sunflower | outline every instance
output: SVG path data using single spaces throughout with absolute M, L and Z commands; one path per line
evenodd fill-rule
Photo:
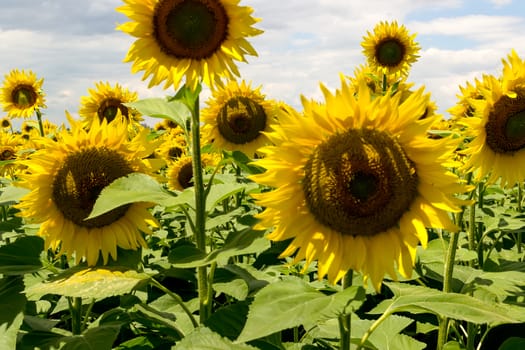
M 393 74 L 397 74 L 401 76 L 406 76 L 412 64 L 417 61 L 418 55 L 420 48 L 418 43 L 414 41 L 416 34 L 410 34 L 404 25 L 398 25 L 397 21 L 389 22 L 380 21 L 375 27 L 373 33 L 367 31 L 367 36 L 363 38 L 362 44 L 363 52 L 367 59 L 369 66 L 382 72 L 387 75 Z
M 185 76 L 185 84 L 194 90 L 201 79 L 208 86 L 222 85 L 221 81 L 223 77 L 230 79 L 240 75 L 234 60 L 246 62 L 245 55 L 257 56 L 256 51 L 245 38 L 261 34 L 261 30 L 251 27 L 259 20 L 252 17 L 252 8 L 238 5 L 239 0 L 123 0 L 127 4 L 116 9 L 134 21 L 120 25 L 116 28 L 138 38 L 128 51 L 125 62 L 133 62 L 132 72 L 144 71 L 143 81 L 152 75 L 149 86 L 155 86 L 165 81 L 165 88 L 172 86 L 176 89 Z
M 17 153 L 21 148 L 21 144 L 20 139 L 17 135 L 7 131 L 0 131 L 0 176 L 5 177 L 13 177 L 18 167 L 15 161 L 18 158 Z
M 274 102 L 265 98 L 259 87 L 254 89 L 243 80 L 240 84 L 235 81 L 230 81 L 226 87 L 214 91 L 212 97 L 206 101 L 207 105 L 201 112 L 201 119 L 204 124 L 202 128 L 203 138 L 203 143 L 210 143 L 215 150 L 239 150 L 252 157 L 258 149 L 270 142 L 265 134 L 275 122 L 278 105 Z
M 168 177 L 168 186 L 171 190 L 178 191 L 182 191 L 187 188 L 193 186 L 193 176 L 192 157 L 188 155 L 184 155 L 170 163 L 166 172 L 166 176 Z M 215 167 L 220 161 L 220 156 L 216 154 L 204 153 L 200 155 L 203 168 L 210 167 Z
M 452 195 L 456 192 L 464 192 L 464 186 L 458 182 L 458 178 L 443 165 L 454 151 L 458 141 L 447 138 L 436 140 L 427 138 L 426 132 L 435 118 L 419 119 L 425 109 L 429 99 L 420 88 L 401 103 L 401 94 L 372 97 L 364 79 L 355 90 L 342 78 L 342 88 L 333 94 L 322 86 L 326 103 L 311 103 L 303 99 L 303 114 L 281 115 L 280 125 L 267 135 L 276 145 L 261 148 L 265 157 L 255 163 L 266 169 L 264 173 L 250 176 L 253 180 L 274 190 L 254 195 L 256 202 L 266 209 L 258 215 L 257 229 L 274 228 L 267 238 L 276 241 L 293 239 L 281 257 L 295 255 L 295 262 L 306 259 L 305 270 L 313 260 L 318 260 L 318 278 L 326 276 L 334 284 L 350 269 L 358 271 L 378 289 L 386 272 L 395 279 L 395 266 L 403 276 L 410 277 L 415 259 L 416 249 L 419 242 L 425 247 L 428 239 L 426 227 L 456 230 L 446 211 L 458 212 L 460 201 Z
M 38 79 L 35 73 L 30 70 L 27 72 L 24 70 L 20 71 L 15 69 L 5 76 L 5 80 L 1 89 L 0 100 L 3 106 L 4 111 L 6 111 L 10 117 L 21 117 L 28 118 L 37 110 L 41 108 L 45 108 L 45 99 L 42 91 L 43 79 Z
M 6 117 L 0 120 L 0 125 L 1 129 L 8 131 L 12 131 L 12 124 L 10 118 Z
M 481 97 L 470 100 L 474 113 L 473 117 L 461 119 L 466 128 L 464 132 L 466 136 L 472 138 L 463 152 L 468 158 L 465 164 L 464 171 L 476 171 L 476 180 L 480 180 L 488 175 L 487 181 L 491 183 L 501 178 L 501 186 L 512 185 L 525 179 L 525 63 L 513 49 L 506 59 L 503 59 L 503 71 L 500 77 L 490 76 L 486 77 L 483 85 L 477 89 Z
M 136 110 L 125 106 L 126 103 L 135 102 L 138 98 L 138 93 L 130 91 L 117 83 L 113 86 L 108 82 L 99 82 L 95 84 L 96 89 L 88 89 L 89 95 L 81 97 L 81 104 L 79 110 L 79 114 L 83 120 L 84 127 L 89 129 L 93 123 L 94 119 L 106 119 L 109 123 L 121 115 L 123 121 L 133 130 L 140 127 L 140 123 L 143 119 L 140 113 Z
M 178 128 L 172 128 L 163 133 L 159 138 L 163 141 L 156 150 L 156 154 L 161 158 L 168 164 L 174 161 L 187 154 L 187 150 L 188 146 L 186 141 L 186 137 L 182 129 Z
M 117 259 L 117 246 L 126 249 L 135 249 L 146 244 L 141 232 L 151 233 L 151 226 L 156 226 L 156 221 L 148 211 L 150 204 L 139 202 L 119 207 L 97 217 L 86 220 L 100 192 L 115 179 L 137 172 L 150 173 L 143 158 L 152 153 L 157 144 L 146 142 L 147 130 L 143 131 L 130 141 L 126 137 L 126 131 L 117 124 L 94 120 L 88 132 L 84 129 L 81 122 L 70 119 L 71 131 L 64 130 L 60 135 L 61 143 L 42 137 L 45 148 L 37 151 L 23 164 L 28 166 L 28 171 L 22 175 L 20 185 L 31 190 L 27 195 L 23 197 L 17 207 L 21 210 L 20 215 L 31 222 L 40 224 L 39 234 L 45 238 L 46 246 L 58 252 L 70 256 L 74 254 L 77 263 L 85 256 L 88 265 L 95 265 L 101 256 L 104 264 L 108 263 L 108 258 Z

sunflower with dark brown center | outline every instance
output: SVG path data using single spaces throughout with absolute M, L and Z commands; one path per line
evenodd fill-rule
M 165 88 L 172 87 L 177 88 L 184 76 L 186 85 L 194 89 L 200 80 L 210 87 L 221 84 L 221 78 L 232 79 L 239 74 L 234 61 L 246 62 L 246 55 L 257 56 L 256 52 L 246 39 L 246 37 L 257 35 L 263 32 L 252 27 L 258 20 L 250 16 L 253 11 L 250 7 L 239 6 L 237 0 L 155 0 L 147 2 L 139 0 L 125 0 L 126 5 L 119 7 L 117 10 L 135 21 L 119 25 L 118 29 L 138 38 L 128 52 L 125 62 L 133 62 L 132 72 L 145 71 L 143 79 L 151 78 L 149 86 L 159 85 L 165 80 Z
M 410 34 L 404 25 L 400 25 L 395 21 L 391 22 L 381 22 L 376 25 L 372 33 L 367 31 L 367 36 L 363 38 L 362 47 L 369 66 L 386 74 L 394 74 L 407 75 L 411 65 L 417 60 L 420 48 L 417 42 L 414 41 L 416 34 Z
M 214 91 L 212 96 L 207 102 L 207 107 L 201 111 L 201 116 L 204 123 L 202 130 L 204 143 L 210 143 L 216 150 L 241 150 L 249 156 L 253 156 L 259 148 L 269 143 L 268 138 L 264 135 L 276 121 L 277 105 L 274 101 L 268 100 L 261 92 L 261 87 L 253 88 L 243 80 L 240 84 L 232 80 L 227 86 Z
M 415 259 L 417 244 L 427 244 L 427 227 L 455 229 L 447 213 L 460 211 L 460 202 L 453 195 L 466 189 L 445 166 L 459 141 L 448 138 L 434 140 L 427 138 L 427 130 L 438 116 L 421 119 L 430 98 L 421 88 L 402 100 L 401 94 L 372 97 L 365 78 L 351 81 L 342 80 L 342 89 L 333 94 L 322 86 L 326 103 L 316 103 L 303 99 L 304 111 L 280 115 L 280 123 L 268 136 L 276 145 L 261 148 L 265 157 L 255 163 L 266 169 L 265 173 L 250 177 L 256 182 L 271 187 L 272 191 L 254 195 L 258 204 L 266 209 L 257 217 L 261 220 L 257 228 L 274 228 L 267 237 L 276 241 L 293 239 L 281 256 L 295 255 L 295 261 L 306 260 L 305 269 L 316 259 L 319 279 L 328 274 L 329 280 L 334 283 L 341 279 L 349 269 L 361 272 L 378 290 L 386 272 L 395 279 L 397 269 L 403 276 L 410 277 Z
M 192 156 L 185 155 L 170 163 L 166 172 L 169 188 L 176 191 L 182 191 L 185 189 L 193 186 L 193 177 Z M 214 167 L 220 162 L 220 156 L 213 154 L 203 153 L 201 159 L 203 169 L 210 167 Z
M 6 111 L 10 117 L 20 117 L 29 118 L 38 109 L 45 108 L 45 99 L 42 91 L 43 79 L 38 79 L 35 73 L 31 71 L 19 70 L 15 69 L 6 74 L 4 82 L 1 88 L 0 98 L 0 102 L 3 106 L 4 111 Z
M 39 234 L 45 238 L 47 247 L 76 258 L 77 264 L 84 256 L 90 266 L 101 262 L 106 264 L 109 257 L 117 259 L 117 246 L 126 249 L 136 249 L 141 246 L 146 246 L 142 233 L 151 233 L 151 226 L 156 226 L 156 221 L 147 209 L 151 205 L 147 203 L 134 203 L 116 208 L 99 216 L 88 219 L 96 200 L 103 189 L 117 179 L 135 172 L 151 173 L 148 164 L 143 159 L 152 153 L 157 145 L 146 141 L 147 131 L 144 131 L 128 142 L 126 131 L 119 123 L 94 120 L 88 132 L 83 128 L 80 122 L 70 119 L 71 131 L 62 131 L 58 136 L 60 143 L 47 138 L 42 138 L 43 148 L 32 154 L 28 160 L 22 162 L 29 170 L 20 175 L 22 179 L 20 185 L 31 190 L 18 204 L 21 216 L 36 223 L 40 223 Z
M 108 122 L 119 119 L 128 126 L 130 131 L 137 130 L 140 126 L 140 122 L 144 120 L 141 115 L 136 109 L 128 108 L 125 104 L 138 100 L 138 94 L 123 87 L 117 83 L 113 86 L 108 82 L 99 82 L 95 84 L 95 89 L 88 89 L 89 95 L 81 97 L 81 102 L 79 110 L 79 115 L 81 116 L 84 127 L 89 129 L 93 123 L 94 119 L 98 119 L 99 123 L 105 120 Z
M 501 184 L 512 186 L 525 178 L 525 62 L 513 50 L 503 62 L 503 71 L 500 77 L 490 76 L 484 77 L 484 83 L 477 92 L 482 96 L 470 100 L 474 113 L 472 117 L 460 120 L 466 127 L 465 134 L 472 138 L 463 153 L 469 155 L 463 170 L 470 171 L 475 171 L 476 179 L 480 180 L 488 175 L 487 182 L 494 182 L 501 177 Z

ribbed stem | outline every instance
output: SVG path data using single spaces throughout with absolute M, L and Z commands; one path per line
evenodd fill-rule
M 340 343 L 340 350 L 350 350 L 351 338 L 351 313 L 345 313 L 339 316 Z M 349 270 L 343 278 L 342 285 L 343 289 L 349 288 L 352 284 L 353 274 L 353 270 Z

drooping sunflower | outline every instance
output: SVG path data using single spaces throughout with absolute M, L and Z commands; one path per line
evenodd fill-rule
M 414 41 L 416 34 L 410 34 L 404 25 L 398 25 L 397 21 L 389 22 L 382 21 L 377 24 L 372 32 L 367 31 L 367 36 L 363 38 L 361 45 L 369 66 L 382 72 L 387 75 L 396 74 L 402 76 L 406 76 L 412 64 L 417 61 L 420 48 L 418 43 Z
M 395 279 L 395 267 L 404 276 L 411 276 L 417 245 L 426 246 L 428 238 L 426 227 L 456 230 L 447 213 L 460 211 L 459 202 L 453 193 L 465 191 L 456 176 L 444 166 L 455 149 L 457 141 L 447 138 L 438 140 L 428 139 L 426 133 L 435 118 L 419 119 L 429 100 L 421 88 L 401 102 L 401 94 L 372 97 L 366 81 L 362 80 L 356 91 L 342 78 L 342 88 L 332 93 L 322 86 L 326 102 L 316 104 L 303 100 L 303 114 L 280 115 L 280 124 L 268 135 L 275 145 L 262 148 L 263 158 L 255 163 L 266 169 L 264 173 L 251 176 L 254 181 L 270 187 L 274 190 L 254 195 L 256 202 L 266 209 L 258 215 L 260 221 L 256 228 L 274 228 L 267 238 L 277 241 L 293 239 L 281 257 L 295 255 L 295 261 L 306 260 L 305 270 L 312 261 L 318 260 L 318 278 L 326 277 L 335 284 L 350 269 L 358 271 L 378 289 L 386 272 Z
M 137 172 L 149 173 L 150 169 L 143 159 L 152 153 L 157 144 L 147 142 L 147 130 L 144 130 L 133 139 L 128 141 L 125 130 L 118 125 L 95 119 L 88 132 L 83 128 L 81 122 L 70 119 L 71 131 L 64 130 L 60 135 L 60 143 L 43 137 L 44 148 L 35 152 L 23 164 L 28 167 L 28 171 L 21 175 L 20 185 L 31 190 L 27 195 L 23 197 L 17 207 L 21 210 L 20 215 L 31 222 L 40 224 L 39 234 L 45 238 L 46 246 L 58 252 L 70 256 L 74 254 L 77 264 L 85 256 L 88 265 L 96 265 L 99 260 L 106 264 L 109 258 L 117 259 L 117 247 L 134 250 L 141 246 L 147 246 L 141 233 L 151 233 L 151 227 L 157 225 L 155 220 L 148 210 L 149 203 L 134 203 L 116 208 L 97 217 L 86 220 L 100 192 L 115 179 Z
M 210 143 L 215 150 L 239 150 L 251 157 L 256 153 L 257 149 L 269 143 L 269 139 L 264 133 L 270 130 L 272 126 L 276 121 L 276 115 L 278 107 L 277 103 L 267 99 L 261 92 L 261 87 L 252 88 L 250 83 L 230 81 L 227 86 L 214 91 L 210 99 L 206 101 L 207 107 L 201 110 L 201 119 L 204 124 L 202 128 L 203 143 Z
M 89 129 L 93 123 L 94 119 L 105 119 L 109 122 L 113 121 L 117 117 L 121 116 L 123 121 L 133 130 L 139 128 L 140 123 L 143 119 L 141 115 L 137 110 L 125 106 L 126 103 L 133 102 L 138 99 L 138 94 L 133 92 L 117 83 L 113 86 L 108 82 L 99 82 L 95 84 L 96 89 L 88 89 L 89 95 L 81 97 L 81 102 L 79 110 L 79 114 L 82 119 L 84 127 Z
M 124 62 L 133 62 L 132 72 L 144 71 L 143 81 L 151 76 L 149 87 L 158 85 L 165 81 L 165 88 L 172 87 L 177 88 L 184 76 L 186 85 L 194 89 L 200 80 L 210 87 L 221 85 L 221 78 L 232 79 L 240 74 L 234 61 L 246 62 L 245 55 L 258 55 L 246 38 L 260 34 L 261 30 L 251 27 L 259 20 L 252 17 L 252 8 L 239 5 L 239 0 L 123 0 L 127 4 L 116 9 L 134 21 L 120 25 L 116 28 L 138 38 L 130 48 Z
M 43 78 L 39 79 L 33 71 L 29 71 L 14 69 L 10 73 L 5 75 L 5 79 L 1 88 L 0 101 L 2 103 L 4 111 L 6 111 L 10 117 L 20 117 L 29 118 L 38 109 L 45 108 L 45 97 L 42 91 Z
M 492 183 L 501 177 L 501 186 L 512 185 L 525 179 L 525 63 L 513 49 L 506 59 L 503 59 L 503 70 L 500 77 L 490 76 L 485 77 L 484 82 L 477 90 L 482 97 L 470 99 L 470 103 L 473 107 L 474 114 L 471 118 L 462 118 L 462 124 L 466 126 L 465 135 L 472 138 L 463 152 L 468 156 L 464 169 L 475 172 L 476 179 L 480 180 L 488 175 L 487 182 Z

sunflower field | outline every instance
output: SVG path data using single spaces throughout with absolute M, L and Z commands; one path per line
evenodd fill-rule
M 262 86 L 244 80 L 237 65 L 258 54 L 248 39 L 261 33 L 253 9 L 235 0 L 126 0 L 116 10 L 130 19 L 115 29 L 136 38 L 123 60 L 151 86 L 163 85 L 176 93 L 143 99 L 118 83 L 96 82 L 81 99 L 77 117 L 66 112 L 65 123 L 58 126 L 45 118 L 46 100 L 44 79 L 29 69 L 7 71 L 0 89 L 0 103 L 7 116 L 0 121 L 0 205 L 0 349 L 138 349 L 267 350 L 362 349 L 514 350 L 525 348 L 525 210 L 523 188 L 525 177 L 525 61 L 513 49 L 503 60 L 498 75 L 484 75 L 458 88 L 457 103 L 443 116 L 426 88 L 410 81 L 410 68 L 418 61 L 420 48 L 415 35 L 397 21 L 383 21 L 363 35 L 362 50 L 366 63 L 340 75 L 340 86 L 333 91 L 321 84 L 322 100 L 301 97 L 301 110 L 267 96 Z M 212 91 L 207 101 L 200 98 L 203 87 Z M 145 116 L 159 121 L 153 126 L 145 124 Z M 15 118 L 23 119 L 19 128 L 12 125 Z

